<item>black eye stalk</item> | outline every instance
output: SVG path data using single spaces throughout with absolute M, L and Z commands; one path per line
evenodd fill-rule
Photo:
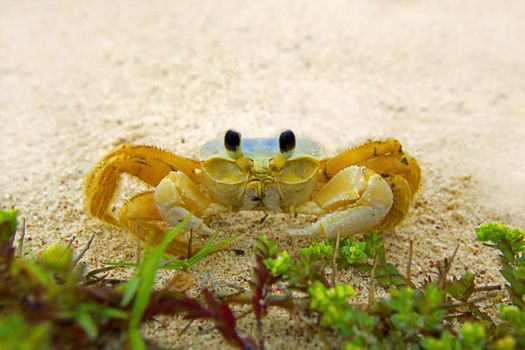
M 286 130 L 280 134 L 279 141 L 280 153 L 282 154 L 283 158 L 288 159 L 292 156 L 295 149 L 296 143 L 296 139 L 294 133 L 290 130 Z
M 251 168 L 253 164 L 252 160 L 245 156 L 242 151 L 241 142 L 241 135 L 240 133 L 230 129 L 225 134 L 224 141 L 224 145 L 227 153 L 229 157 L 233 159 L 240 168 L 247 169 Z
M 241 135 L 240 133 L 230 129 L 225 134 L 224 141 L 224 145 L 227 152 L 229 156 L 233 159 L 237 159 L 242 156 L 241 143 Z
M 284 166 L 287 160 L 293 155 L 296 145 L 296 139 L 294 133 L 290 130 L 286 130 L 280 134 L 279 141 L 279 152 L 271 161 L 271 167 L 276 171 Z

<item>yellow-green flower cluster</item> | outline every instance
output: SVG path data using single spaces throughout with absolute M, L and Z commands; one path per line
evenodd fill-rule
M 353 264 L 357 262 L 360 262 L 367 258 L 367 254 L 365 253 L 366 243 L 355 240 L 346 240 L 341 250 L 341 256 L 347 260 L 349 264 Z

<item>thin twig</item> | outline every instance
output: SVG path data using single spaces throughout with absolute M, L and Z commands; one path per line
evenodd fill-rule
M 9 246 L 11 247 L 13 246 L 16 239 L 18 228 L 18 221 L 17 223 L 17 227 L 14 231 L 10 237 L 10 239 Z
M 467 303 L 461 302 L 444 304 L 440 307 L 445 309 L 454 308 L 470 305 L 473 305 L 477 303 L 492 299 L 500 296 L 502 294 L 498 292 L 490 292 L 492 293 L 488 293 L 484 296 L 482 296 L 475 298 L 470 299 Z
M 106 279 L 106 278 L 108 274 L 106 274 L 102 276 L 95 280 L 89 281 L 88 280 L 87 285 L 96 285 L 100 282 L 103 281 L 105 286 L 106 285 L 115 286 L 128 282 L 128 280 L 114 279 Z
M 179 336 L 184 334 L 189 328 L 193 323 L 195 320 L 196 319 L 193 319 L 189 320 L 185 327 L 179 332 Z
M 105 281 L 106 283 L 110 283 L 115 280 L 108 281 L 106 278 L 109 274 L 107 273 L 97 277 L 98 274 L 116 269 L 117 268 L 119 267 L 116 266 L 107 266 L 105 267 L 93 270 L 88 272 L 85 277 L 86 283 L 88 285 L 92 285 L 100 283 L 101 281 Z
M 474 288 L 474 292 L 489 291 L 497 290 L 501 290 L 502 288 L 502 286 L 500 285 L 493 285 L 491 286 L 486 286 L 476 287 Z
M 223 282 L 225 285 L 229 287 L 234 289 L 235 291 L 224 293 L 220 293 L 220 294 L 215 291 L 213 292 L 216 292 L 216 297 L 221 298 L 226 298 L 238 295 L 246 292 L 246 289 L 240 286 L 236 285 L 232 283 L 227 282 Z
M 332 287 L 334 287 L 336 283 L 337 265 L 337 257 L 339 249 L 340 239 L 340 231 L 338 231 L 337 235 L 336 244 L 332 260 L 332 279 L 331 283 Z
M 234 291 L 232 292 L 226 293 L 216 294 L 216 297 L 220 299 L 223 298 L 228 298 L 236 296 L 241 294 L 245 292 L 243 291 Z
M 17 256 L 20 257 L 22 257 L 23 249 L 23 244 L 25 236 L 26 230 L 26 221 L 25 217 L 23 218 L 22 219 L 22 232 L 18 242 L 17 252 Z
M 411 278 L 411 270 L 413 255 L 413 240 L 410 240 L 409 245 L 408 260 L 407 269 L 406 273 L 407 279 L 410 283 L 412 283 Z
M 216 278 L 215 278 L 214 274 L 209 272 L 210 283 L 212 291 L 215 291 L 213 292 L 218 293 L 220 289 L 220 287 L 218 283 Z
M 200 281 L 201 285 L 200 284 L 200 289 L 202 289 L 206 287 L 209 279 L 209 273 L 210 272 L 206 271 L 202 273 L 200 277 Z
M 73 236 L 69 241 L 67 247 L 70 248 L 74 242 L 76 238 L 76 236 Z
M 109 274 L 107 273 L 93 280 L 88 281 L 86 284 L 90 285 L 94 285 L 98 284 L 102 281 L 106 279 L 106 278 Z
M 465 317 L 472 317 L 472 315 L 468 313 L 459 313 L 457 314 L 445 315 L 443 319 L 447 320 L 448 319 L 460 318 Z
M 244 287 L 237 285 L 233 283 L 227 282 L 226 281 L 222 283 L 226 284 L 225 285 L 236 290 L 241 293 L 246 291 L 246 289 Z
M 119 267 L 120 266 L 107 266 L 105 267 L 104 267 L 96 269 L 90 271 L 86 274 L 86 278 L 92 278 L 101 273 L 113 270 Z
M 245 317 L 250 314 L 252 313 L 252 309 L 251 308 L 245 311 L 240 314 L 235 318 L 238 320 Z
M 164 268 L 174 262 L 171 260 L 167 260 L 163 262 L 162 262 L 160 266 L 159 265 L 159 270 Z
M 293 310 L 297 306 L 302 309 L 308 307 L 309 303 L 309 298 L 290 298 L 284 295 L 272 294 L 268 296 L 266 304 L 270 306 L 276 306 L 284 308 L 289 310 Z M 247 292 L 241 293 L 232 296 L 222 297 L 220 299 L 228 303 L 247 304 L 251 305 L 254 294 L 251 292 Z
M 93 240 L 94 240 L 95 234 L 93 234 L 86 245 L 82 250 L 73 260 L 71 268 L 75 267 L 76 265 L 89 249 Z
M 455 249 L 451 257 L 450 258 L 448 266 L 446 271 L 447 275 L 454 261 L 460 246 L 460 244 L 458 244 Z
M 265 220 L 266 220 L 269 215 L 268 212 L 264 212 L 264 216 L 260 219 L 259 224 L 263 224 Z
M 441 266 L 441 264 L 438 264 L 439 276 L 438 282 L 438 286 L 441 290 L 445 288 L 446 283 L 447 279 L 447 276 L 453 263 L 460 246 L 458 243 L 451 257 L 449 258 L 445 258 L 444 261 L 444 266 Z
M 253 312 L 251 308 L 241 313 L 237 316 L 235 316 L 235 319 L 238 320 L 245 317 Z M 213 325 L 202 330 L 201 333 L 204 334 L 205 334 L 211 331 L 217 327 L 214 325 Z

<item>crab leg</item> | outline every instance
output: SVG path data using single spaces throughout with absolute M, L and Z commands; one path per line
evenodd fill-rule
M 165 224 L 155 204 L 153 191 L 147 191 L 136 195 L 125 202 L 119 211 L 118 216 L 120 224 L 135 236 L 144 242 L 148 242 L 154 245 L 160 243 L 165 234 L 171 228 Z M 193 243 L 191 247 L 192 252 L 189 252 L 189 239 L 184 235 L 179 235 L 171 242 L 167 248 L 168 253 L 181 257 L 187 257 L 188 253 L 193 253 L 200 249 L 200 245 Z
M 347 166 L 354 165 L 362 166 L 372 170 L 383 177 L 392 189 L 394 201 L 391 209 L 381 223 L 377 228 L 383 230 L 389 229 L 400 223 L 407 214 L 411 203 L 419 187 L 421 178 L 421 171 L 418 163 L 415 159 L 404 152 L 400 143 L 395 138 L 387 138 L 387 139 L 376 141 L 370 141 L 364 144 L 348 149 L 332 158 L 323 161 L 324 174 L 330 179 Z
M 179 170 L 193 178 L 197 177 L 195 170 L 199 166 L 198 162 L 167 152 L 153 146 L 135 145 L 123 144 L 104 157 L 88 175 L 85 188 L 86 206 L 90 214 L 108 223 L 120 226 L 110 209 L 110 205 L 114 198 L 123 172 L 137 177 L 149 185 L 156 186 L 170 171 Z
M 399 141 L 394 138 L 385 138 L 387 139 L 376 141 L 370 141 L 342 152 L 334 157 L 324 161 L 324 173 L 330 178 L 336 175 L 340 171 L 351 165 L 356 165 L 367 160 L 379 157 L 387 154 L 394 155 L 403 155 L 402 147 Z
M 177 224 L 191 212 L 193 215 L 185 228 L 192 229 L 206 233 L 213 233 L 214 231 L 206 225 L 200 216 L 206 216 L 229 211 L 229 207 L 212 201 L 209 197 L 205 195 L 187 175 L 179 171 L 170 172 L 157 186 L 154 195 L 154 200 L 160 215 L 164 220 L 172 224 Z
M 294 234 L 309 235 L 319 235 L 326 239 L 335 239 L 339 233 L 342 239 L 362 232 L 366 232 L 378 226 L 388 213 L 393 203 L 393 196 L 391 188 L 381 176 L 366 168 L 357 166 L 350 166 L 337 173 L 321 190 L 313 200 L 295 208 L 294 212 L 300 213 L 321 215 L 320 219 L 313 224 L 303 229 L 290 232 Z
M 408 181 L 402 175 L 389 175 L 385 179 L 391 188 L 393 193 L 394 201 L 390 211 L 377 228 L 381 230 L 387 230 L 392 228 L 398 224 L 404 219 L 408 212 L 411 204 L 414 193 Z
M 400 175 L 406 180 L 412 193 L 415 193 L 418 189 L 420 183 L 421 171 L 417 162 L 414 158 L 404 154 L 397 154 L 395 155 L 390 155 L 382 156 L 361 162 L 356 165 L 364 166 L 375 171 L 376 173 L 383 174 L 385 178 L 391 175 Z

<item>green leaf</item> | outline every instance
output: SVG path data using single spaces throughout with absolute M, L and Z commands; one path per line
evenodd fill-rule
M 90 304 L 89 309 L 89 311 L 100 316 L 115 319 L 120 319 L 124 320 L 128 318 L 129 316 L 128 312 L 121 310 L 116 308 L 103 306 L 94 304 Z
M 453 297 L 458 300 L 465 302 L 469 299 L 474 291 L 475 286 L 474 282 L 475 278 L 475 274 L 468 272 L 463 276 L 459 280 L 454 277 L 452 281 L 446 284 L 446 291 Z
M 18 265 L 30 275 L 36 282 L 41 284 L 49 288 L 53 288 L 56 284 L 51 273 L 39 264 L 32 262 L 28 260 L 24 259 L 18 261 Z
M 270 258 L 274 258 L 282 251 L 276 246 L 275 241 L 271 240 L 265 235 L 263 235 L 256 240 L 255 245 L 256 249 L 264 250 L 268 249 L 268 254 L 264 254 Z
M 515 260 L 515 254 L 512 249 L 508 242 L 502 241 L 496 244 L 497 249 L 499 249 L 503 256 L 503 258 L 506 262 L 514 264 Z
M 178 235 L 190 219 L 191 215 L 187 215 L 184 219 L 176 228 L 167 232 L 160 243 L 152 251 L 145 254 L 138 270 L 137 273 L 140 277 L 140 279 L 131 313 L 131 316 L 129 326 L 130 338 L 135 337 L 133 338 L 141 337 L 137 329 L 140 323 L 143 314 L 146 309 L 150 299 L 157 271 L 159 269 L 163 255 L 170 242 Z M 134 350 L 144 348 L 143 343 L 136 340 L 132 344 L 137 344 L 137 347 L 133 346 Z
M 121 303 L 121 306 L 125 307 L 129 304 L 135 295 L 137 290 L 140 283 L 140 276 L 138 275 L 134 275 L 123 287 L 125 288 L 124 291 Z
M 352 286 L 345 284 L 338 284 L 332 288 L 327 288 L 320 282 L 316 281 L 308 290 L 311 299 L 310 302 L 310 307 L 315 310 L 322 312 L 321 325 L 328 326 L 333 326 L 341 329 L 345 329 L 353 311 L 351 309 L 348 300 L 356 295 L 356 293 Z
M 368 234 L 363 237 L 364 241 L 366 244 L 365 249 L 365 253 L 370 257 L 375 257 L 377 254 L 379 258 L 378 261 L 384 261 L 385 258 L 384 241 L 381 233 L 377 232 L 373 232 Z
M 376 279 L 384 286 L 392 285 L 398 287 L 404 287 L 406 286 L 415 287 L 412 282 L 411 282 L 405 277 L 399 273 L 396 266 L 390 263 L 382 263 L 376 266 L 375 275 Z
M 487 223 L 481 225 L 475 229 L 478 241 L 487 242 L 491 242 L 498 246 L 501 243 L 505 243 L 509 245 L 512 254 L 523 252 L 525 244 L 524 238 L 525 236 L 525 232 L 518 228 L 514 228 L 495 222 Z
M 357 263 L 361 262 L 367 258 L 368 256 L 365 251 L 366 246 L 366 242 L 349 239 L 344 240 L 340 250 L 340 256 L 348 261 L 346 262 L 351 265 Z
M 423 339 L 422 344 L 423 349 L 428 350 L 460 350 L 461 347 L 458 341 L 452 336 L 450 332 L 446 331 L 441 334 L 439 338 L 427 337 Z
M 73 257 L 73 253 L 70 247 L 64 246 L 57 244 L 53 244 L 45 249 L 41 254 L 40 260 L 40 264 L 53 271 L 64 274 L 68 272 L 71 269 Z
M 277 257 L 273 259 L 271 258 L 264 260 L 264 264 L 265 264 L 267 268 L 271 270 L 272 274 L 276 276 L 286 274 L 289 270 L 292 264 L 292 260 L 287 251 L 282 251 Z
M 89 337 L 93 339 L 97 336 L 98 332 L 97 326 L 93 319 L 88 312 L 88 311 L 80 307 L 75 314 L 76 317 L 75 317 L 78 323 L 88 335 Z
M 0 210 L 0 243 L 8 242 L 12 244 L 15 236 L 18 224 L 17 215 L 18 217 L 18 210 L 13 209 L 9 210 Z
M 50 349 L 50 343 L 52 332 L 52 322 L 47 322 L 31 323 L 25 321 L 23 315 L 20 313 L 10 313 L 0 316 L 0 346 L 2 349 L 39 350 L 43 350 Z
M 215 243 L 215 241 L 220 231 L 216 231 L 204 244 L 202 248 L 194 254 L 190 259 L 182 260 L 176 257 L 165 255 L 166 263 L 162 264 L 162 269 L 177 270 L 181 270 L 189 268 L 195 265 L 201 260 L 211 254 L 229 244 L 238 238 L 236 236 L 232 236 L 220 241 Z M 104 265 L 123 267 L 136 267 L 138 263 L 126 262 L 105 262 Z
M 180 262 L 184 264 L 184 268 L 188 268 L 193 266 L 205 257 L 222 248 L 237 239 L 237 236 L 232 236 L 218 242 L 214 243 L 220 231 L 216 231 L 210 238 L 210 239 L 206 241 L 202 248 L 197 252 L 191 258 Z
M 139 328 L 131 328 L 129 331 L 129 338 L 131 346 L 133 350 L 146 350 L 146 346 L 138 329 Z
M 459 339 L 462 344 L 462 349 L 469 350 L 473 350 L 480 349 L 484 348 L 485 340 L 485 330 L 482 324 L 480 323 L 466 322 L 461 329 L 459 333 Z
M 326 260 L 333 258 L 335 243 L 327 241 L 322 241 L 320 242 L 314 242 L 308 247 L 301 249 L 299 255 L 303 256 L 307 256 L 317 260 L 327 259 Z

